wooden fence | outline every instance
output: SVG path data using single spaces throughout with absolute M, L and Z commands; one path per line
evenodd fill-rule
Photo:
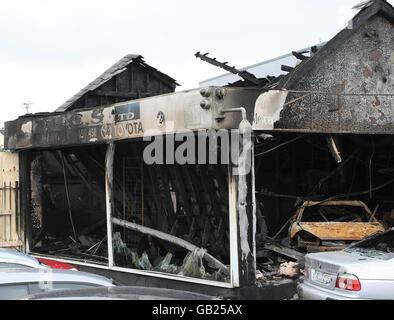
M 21 230 L 20 207 L 20 193 L 18 180 L 14 182 L 3 182 L 0 188 L 0 247 L 15 248 L 21 249 L 20 248 L 23 244 L 21 240 Z

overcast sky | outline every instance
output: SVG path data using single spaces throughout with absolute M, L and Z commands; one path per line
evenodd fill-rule
M 208 64 L 194 57 L 195 51 L 208 52 L 219 60 L 241 68 L 331 39 L 357 12 L 351 8 L 361 0 L 201 0 L 197 1 L 177 0 L 113 0 L 109 1 L 91 0 L 14 0 L 0 2 L 0 91 L 1 95 L 0 122 L 12 120 L 24 113 L 23 102 L 33 102 L 31 112 L 51 112 L 125 55 L 130 53 L 142 55 L 147 63 L 174 78 L 182 85 L 177 91 L 198 87 L 199 81 L 223 74 L 223 70 Z

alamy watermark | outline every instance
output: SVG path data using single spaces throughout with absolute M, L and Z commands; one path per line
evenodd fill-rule
M 187 129 L 177 132 L 174 130 L 174 123 L 170 121 L 166 121 L 166 133 L 164 136 L 162 131 L 155 129 L 150 129 L 145 132 L 143 137 L 143 141 L 150 142 L 144 149 L 143 154 L 143 159 L 145 163 L 149 165 L 156 164 L 177 164 L 181 165 L 190 164 L 223 164 L 227 165 L 232 164 L 232 175 L 245 175 L 250 172 L 252 165 L 252 150 L 253 146 L 251 130 L 245 130 L 241 132 L 237 129 L 228 130 L 224 129 L 215 130 L 213 129 L 192 131 Z

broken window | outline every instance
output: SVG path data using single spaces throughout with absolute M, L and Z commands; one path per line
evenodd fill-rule
M 37 152 L 39 156 L 40 171 L 36 170 L 37 165 L 33 166 L 35 176 L 31 183 L 35 186 L 36 193 L 32 193 L 31 205 L 37 208 L 34 204 L 40 200 L 41 223 L 38 228 L 33 221 L 37 221 L 37 210 L 31 212 L 33 234 L 30 244 L 31 252 L 46 255 L 54 255 L 60 257 L 103 264 L 107 264 L 106 222 L 104 176 L 104 161 L 105 147 L 95 146 L 91 147 L 43 151 Z
M 114 260 L 114 265 L 118 267 L 160 272 L 220 281 L 229 281 L 228 267 L 230 261 L 227 166 L 217 165 L 195 165 L 191 164 L 179 165 L 156 164 L 148 165 L 143 162 L 141 155 L 141 147 L 127 143 L 121 143 L 116 146 L 114 162 L 114 177 L 115 211 L 113 215 L 112 236 Z
M 389 229 L 388 231 L 371 236 L 360 242 L 353 245 L 346 249 L 347 252 L 352 253 L 359 254 L 363 256 L 377 258 L 386 260 L 394 258 L 394 229 Z
M 229 220 L 228 165 L 196 165 L 192 164 L 178 165 L 148 165 L 144 163 L 142 156 L 145 144 L 137 142 L 124 142 L 116 144 L 114 153 L 113 176 L 112 243 L 114 267 L 150 271 L 225 282 L 229 282 L 230 248 Z M 39 170 L 39 179 L 35 176 L 34 181 L 39 181 L 36 194 L 40 196 L 40 227 L 34 234 L 31 245 L 31 251 L 35 253 L 97 264 L 108 265 L 109 261 L 106 215 L 105 158 L 107 145 L 99 145 L 90 147 L 42 151 L 38 153 L 40 157 L 39 165 L 46 170 Z
M 301 218 L 301 221 L 308 222 L 368 222 L 370 217 L 366 212 L 364 208 L 362 207 L 346 205 L 317 205 L 305 207 L 304 211 Z

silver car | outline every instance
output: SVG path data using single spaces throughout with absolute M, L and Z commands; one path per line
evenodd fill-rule
M 6 268 L 6 269 L 15 268 L 32 268 L 45 269 L 49 269 L 49 266 L 41 262 L 33 257 L 17 251 L 3 248 L 0 248 L 0 270 Z
M 305 277 L 302 283 L 298 285 L 298 294 L 300 299 L 309 300 L 349 300 L 354 299 L 361 300 L 365 299 L 382 300 L 390 300 L 394 299 L 394 227 L 384 232 L 373 235 L 341 251 L 333 252 L 315 253 L 307 254 L 305 258 Z
M 193 292 L 163 288 L 148 287 L 128 286 L 115 286 L 111 287 L 107 287 L 87 288 L 63 291 L 55 291 L 27 296 L 17 300 L 220 300 L 219 297 L 210 296 Z
M 0 273 L 0 300 L 6 300 L 24 297 L 29 295 L 60 290 L 67 290 L 85 288 L 107 287 L 116 286 L 110 279 L 98 275 L 80 271 L 78 272 L 68 270 L 52 269 L 28 269 L 3 269 Z

